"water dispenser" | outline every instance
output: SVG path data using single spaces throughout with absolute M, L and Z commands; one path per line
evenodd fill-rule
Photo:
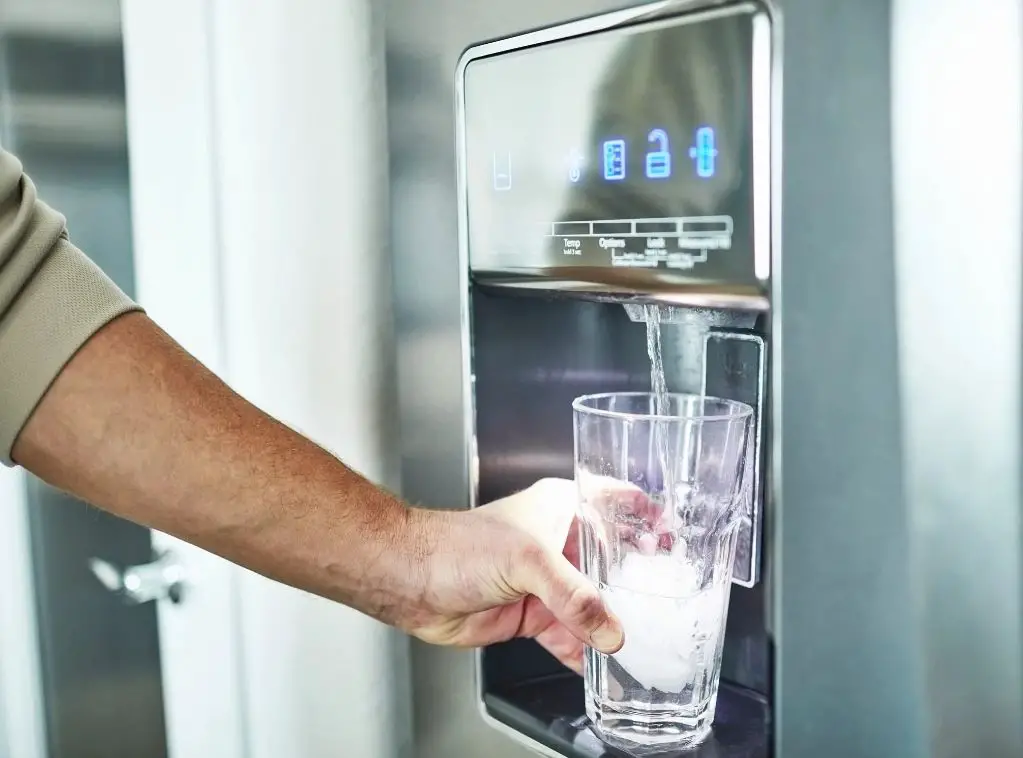
M 573 399 L 586 394 L 651 390 L 648 334 L 658 337 L 667 390 L 741 401 L 753 408 L 752 508 L 738 540 L 714 733 L 695 755 L 767 756 L 771 715 L 772 653 L 762 544 L 764 524 L 771 516 L 766 473 L 770 418 L 768 370 L 772 324 L 772 18 L 758 3 L 741 3 L 617 23 L 612 13 L 469 48 L 460 61 L 457 82 L 459 183 L 466 433 L 472 503 L 477 505 L 502 497 L 545 476 L 573 477 Z M 488 722 L 547 755 L 588 756 L 620 755 L 595 737 L 583 712 L 582 681 L 529 639 L 484 648 L 477 656 L 477 696 Z

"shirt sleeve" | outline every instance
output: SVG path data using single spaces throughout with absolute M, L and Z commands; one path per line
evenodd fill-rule
M 0 149 L 0 463 L 12 466 L 11 451 L 16 438 L 55 378 L 83 344 L 97 331 L 119 315 L 141 309 L 69 240 L 64 217 L 38 199 L 36 189 L 16 157 Z

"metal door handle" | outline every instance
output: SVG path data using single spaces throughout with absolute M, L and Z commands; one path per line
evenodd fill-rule
M 96 558 L 90 559 L 89 566 L 95 576 L 105 588 L 120 595 L 131 605 L 166 599 L 175 604 L 180 603 L 183 597 L 185 581 L 184 570 L 171 552 L 165 552 L 157 555 L 153 562 L 121 569 L 107 561 Z

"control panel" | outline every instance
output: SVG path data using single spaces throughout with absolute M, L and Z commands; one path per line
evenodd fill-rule
M 564 270 L 584 279 L 586 269 L 630 269 L 630 280 L 642 282 L 644 270 L 661 281 L 728 283 L 754 288 L 765 286 L 770 267 L 770 27 L 766 15 L 756 3 L 741 4 L 597 32 L 468 60 L 460 70 L 460 159 L 469 262 L 472 273 L 524 274 Z

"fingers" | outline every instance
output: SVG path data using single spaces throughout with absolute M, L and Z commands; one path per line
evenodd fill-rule
M 581 494 L 587 499 L 595 503 L 608 502 L 628 502 L 632 500 L 641 502 L 646 499 L 646 495 L 640 487 L 626 480 L 604 475 L 596 474 L 583 470 L 578 470 L 576 480 Z
M 577 639 L 568 635 L 563 628 L 558 625 L 550 630 L 542 633 L 536 637 L 536 641 L 557 659 L 562 664 L 579 675 L 583 675 L 584 655 L 584 647 Z
M 625 545 L 644 555 L 653 555 L 659 551 L 670 552 L 676 539 L 670 512 L 665 510 L 665 506 L 652 498 L 638 486 L 627 481 L 581 471 L 577 475 L 583 503 L 583 519 L 587 522 L 593 539 L 600 543 L 618 546 L 609 549 L 616 550 Z
M 580 641 L 604 653 L 613 654 L 624 645 L 624 636 L 620 621 L 609 612 L 596 587 L 561 555 L 548 550 L 536 543 L 528 547 L 512 569 L 511 581 L 518 591 L 538 597 L 563 626 Z
M 538 627 L 526 635 L 531 636 L 560 662 L 568 668 L 579 674 L 583 673 L 584 645 L 561 624 L 536 596 L 531 595 L 526 601 L 525 614 L 533 618 Z
M 482 510 L 489 515 L 515 526 L 529 534 L 548 550 L 561 553 L 565 546 L 576 516 L 576 490 L 574 481 L 550 478 L 538 481 L 528 489 L 488 504 Z
M 634 517 L 653 524 L 661 517 L 662 507 L 648 496 L 640 487 L 627 481 L 580 471 L 578 477 L 579 492 L 586 509 L 603 519 L 612 521 L 623 516 Z

